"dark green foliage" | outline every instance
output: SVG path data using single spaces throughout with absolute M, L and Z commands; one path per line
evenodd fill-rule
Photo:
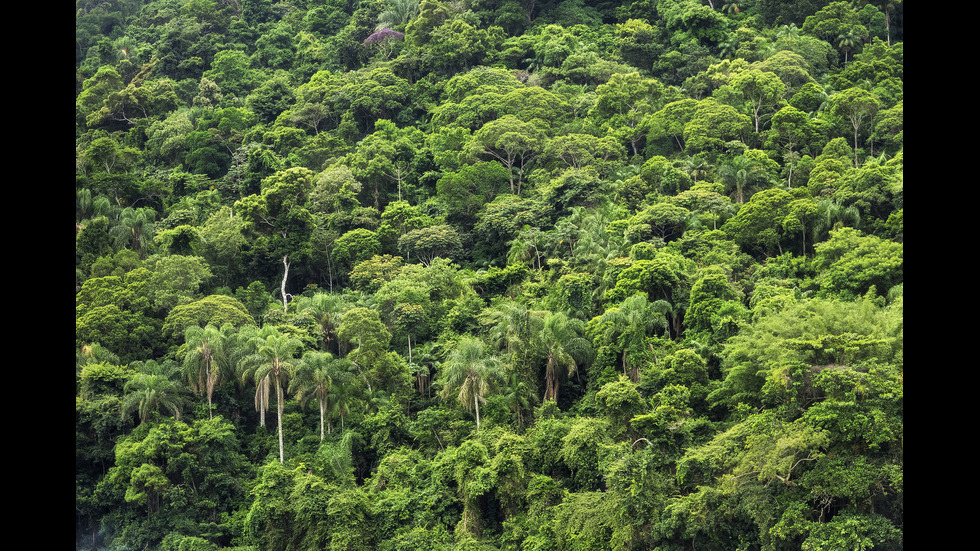
M 470 0 L 126 0 L 76 4 L 76 549 L 144 549 L 148 551 L 426 549 L 677 550 L 903 549 L 904 62 L 902 2 L 670 0 Z

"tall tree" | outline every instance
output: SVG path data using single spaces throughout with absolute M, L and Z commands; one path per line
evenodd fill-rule
M 596 119 L 597 123 L 611 134 L 630 144 L 634 156 L 640 153 L 640 146 L 646 134 L 644 121 L 649 115 L 658 111 L 663 105 L 666 91 L 662 83 L 655 79 L 646 78 L 636 72 L 625 74 L 615 74 L 605 83 L 596 87 L 596 101 L 589 115 Z
M 854 166 L 858 167 L 859 132 L 866 122 L 870 122 L 881 106 L 881 101 L 875 94 L 861 88 L 854 87 L 842 91 L 830 97 L 830 109 L 833 114 L 844 118 L 852 124 L 853 132 Z
M 230 324 L 225 324 L 220 329 L 210 324 L 204 327 L 195 325 L 187 328 L 184 335 L 187 350 L 184 360 L 184 369 L 193 392 L 207 395 L 209 418 L 213 418 L 213 409 L 212 398 L 215 390 L 230 367 L 226 350 L 234 332 L 234 327 Z
M 775 73 L 754 69 L 750 69 L 739 73 L 732 79 L 731 84 L 742 96 L 751 108 L 754 120 L 755 132 L 759 133 L 761 120 L 766 111 L 771 112 L 778 105 L 786 91 L 786 87 Z
M 350 363 L 337 358 L 327 352 L 308 351 L 303 356 L 297 367 L 295 378 L 290 383 L 290 388 L 298 401 L 305 404 L 312 399 L 317 401 L 320 414 L 320 440 L 324 440 L 324 426 L 330 431 L 329 418 L 331 414 L 330 405 L 336 406 L 343 400 L 335 400 L 337 393 L 345 386 L 345 380 L 350 377 L 346 367 Z M 340 412 L 346 408 L 338 408 Z
M 309 254 L 309 243 L 315 224 L 313 217 L 308 208 L 309 195 L 313 186 L 313 173 L 308 168 L 294 167 L 274 174 L 263 180 L 261 193 L 245 197 L 235 204 L 235 210 L 243 215 L 249 229 L 257 235 L 266 237 L 269 241 L 271 252 L 282 259 L 283 273 L 280 288 L 284 311 L 292 295 L 287 292 L 287 280 L 292 259 Z
M 483 341 L 475 337 L 463 336 L 441 366 L 443 388 L 440 396 L 445 399 L 455 394 L 461 405 L 467 410 L 475 413 L 477 430 L 480 428 L 480 413 L 479 406 L 481 402 L 486 402 L 486 396 L 495 390 L 504 377 L 504 372 L 499 357 L 486 353 L 486 346 Z
M 512 115 L 506 115 L 486 124 L 474 134 L 469 147 L 475 156 L 485 155 L 500 161 L 509 172 L 511 193 L 520 194 L 525 168 L 545 150 L 546 138 L 536 122 L 525 122 Z M 515 171 L 517 175 L 516 185 L 514 177 Z
M 296 356 L 303 345 L 301 341 L 294 337 L 274 331 L 269 333 L 265 336 L 258 336 L 254 353 L 243 359 L 244 366 L 243 379 L 251 378 L 257 386 L 265 385 L 275 389 L 278 413 L 277 425 L 279 444 L 279 455 L 280 463 L 284 463 L 284 448 L 282 426 L 282 419 L 284 414 L 286 385 L 295 374 L 296 370 Z
M 585 328 L 584 322 L 561 313 L 546 312 L 536 328 L 533 338 L 538 354 L 545 360 L 544 401 L 552 400 L 557 402 L 561 377 L 573 375 L 591 359 L 592 348 L 588 340 L 583 337 Z
M 607 309 L 605 313 L 594 321 L 593 326 L 598 330 L 597 342 L 616 348 L 621 346 L 620 361 L 624 376 L 628 376 L 634 382 L 638 382 L 641 365 L 646 362 L 652 362 L 651 352 L 646 339 L 657 331 L 666 331 L 668 328 L 667 311 L 671 308 L 668 302 L 661 300 L 650 302 L 645 293 L 638 293 L 630 296 L 617 305 Z

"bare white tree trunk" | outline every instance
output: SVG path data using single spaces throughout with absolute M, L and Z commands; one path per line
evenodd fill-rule
M 288 259 L 288 255 L 284 255 L 283 259 L 284 269 L 284 273 L 281 284 L 281 292 L 283 304 L 284 311 L 285 313 L 288 303 L 288 298 L 292 295 L 288 295 L 286 291 L 286 283 L 288 276 L 289 266 Z

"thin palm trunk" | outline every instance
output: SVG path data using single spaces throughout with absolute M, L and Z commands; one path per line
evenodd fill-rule
M 480 429 L 480 421 L 479 402 L 478 395 L 475 394 L 474 397 L 476 420 L 477 431 L 481 430 Z
M 325 402 L 321 398 L 320 403 L 320 440 L 323 442 L 324 438 L 325 410 L 326 406 Z
M 277 427 L 278 431 L 279 452 L 280 458 L 280 463 L 284 465 L 284 448 L 282 424 L 282 420 L 284 413 L 284 396 L 278 376 L 276 379 L 276 389 L 278 405 L 277 409 L 278 411 Z

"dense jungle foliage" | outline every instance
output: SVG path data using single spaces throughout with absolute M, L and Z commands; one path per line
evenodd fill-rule
M 76 549 L 189 551 L 242 550 L 840 550 L 903 548 L 903 6 L 901 0 L 626 0 L 78 0 L 76 15 Z

